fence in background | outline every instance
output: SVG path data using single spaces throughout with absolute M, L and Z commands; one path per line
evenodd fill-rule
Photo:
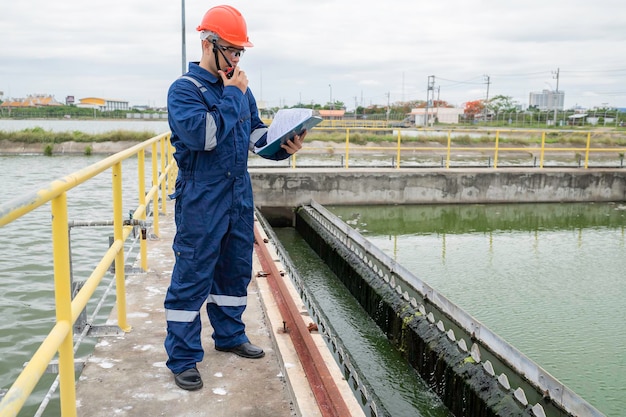
M 350 168 L 350 158 L 357 154 L 386 154 L 392 158 L 392 166 L 396 168 L 417 166 L 406 162 L 407 156 L 440 158 L 440 167 L 452 168 L 454 163 L 478 155 L 487 159 L 487 167 L 498 168 L 501 161 L 511 155 L 523 154 L 533 158 L 526 166 L 542 168 L 546 167 L 547 158 L 564 158 L 571 161 L 575 165 L 587 169 L 594 159 L 605 160 L 610 157 L 615 163 L 610 167 L 623 167 L 626 150 L 626 136 L 602 141 L 594 140 L 607 132 L 581 131 L 559 131 L 504 129 L 479 130 L 475 129 L 451 129 L 447 130 L 429 129 L 398 129 L 367 127 L 328 127 L 327 120 L 311 131 L 319 132 L 340 130 L 346 133 L 343 146 L 317 140 L 313 146 L 305 141 L 303 149 L 291 158 L 291 168 L 297 167 L 297 158 L 303 154 L 341 155 L 341 165 L 345 168 Z M 395 142 L 382 142 L 362 144 L 364 134 L 396 136 Z

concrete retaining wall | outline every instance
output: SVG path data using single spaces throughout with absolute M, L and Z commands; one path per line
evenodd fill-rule
M 489 169 L 346 169 L 260 169 L 250 169 L 256 203 L 257 207 L 296 207 L 313 199 L 323 205 L 430 204 L 490 203 L 598 202 L 626 201 L 626 169 Z

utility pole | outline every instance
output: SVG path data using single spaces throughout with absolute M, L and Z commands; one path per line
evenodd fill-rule
M 485 121 L 487 121 L 487 115 L 488 113 L 487 106 L 489 99 L 489 94 L 490 80 L 490 76 L 488 75 L 484 75 L 487 86 L 486 93 L 486 97 L 484 111 Z
M 182 74 L 186 74 L 186 40 L 185 33 L 186 29 L 185 24 L 185 0 L 181 0 L 181 9 L 182 31 Z
M 440 103 L 440 86 L 438 86 L 437 88 L 437 92 L 436 109 L 436 113 L 435 111 L 437 121 L 439 120 L 438 117 L 438 111 Z
M 486 97 L 483 112 L 484 121 L 486 122 L 487 121 L 488 111 L 487 104 L 488 106 L 489 96 L 490 80 L 490 76 L 486 74 L 484 76 L 487 87 L 486 90 Z
M 388 92 L 387 95 L 387 104 L 386 119 L 387 123 L 389 122 L 390 108 L 390 92 Z
M 330 102 L 331 110 L 334 110 L 334 105 L 332 97 L 332 86 L 333 85 L 329 84 L 330 94 Z
M 558 67 L 556 71 L 557 72 L 553 72 L 554 76 L 552 77 L 556 79 L 556 87 L 554 105 L 554 124 L 556 128 L 557 111 L 558 103 L 558 99 L 559 93 L 558 95 L 559 83 L 559 73 L 560 71 Z
M 489 94 L 490 80 L 490 76 L 488 75 L 484 75 L 487 86 L 486 93 L 486 100 L 484 101 L 488 102 L 489 98 Z
M 426 103 L 424 121 L 424 126 L 428 127 L 429 117 L 428 111 L 430 106 L 434 100 L 434 89 L 435 77 L 436 76 L 432 75 L 428 77 L 427 92 L 427 96 Z

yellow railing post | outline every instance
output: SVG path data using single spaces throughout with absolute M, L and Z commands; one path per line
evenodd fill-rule
M 160 142 L 160 147 L 161 175 L 165 175 L 165 171 L 166 165 L 165 160 L 166 156 L 165 141 L 164 137 Z M 163 214 L 167 214 L 166 203 L 167 190 L 166 189 L 166 181 L 161 182 L 161 206 Z M 155 196 L 158 203 L 158 194 Z
M 397 149 L 397 159 L 396 168 L 399 169 L 400 167 L 401 149 L 401 131 L 402 130 L 398 129 Z
M 71 300 L 72 296 L 71 291 L 68 225 L 67 206 L 67 196 L 64 192 L 51 201 L 53 253 L 56 314 L 56 322 L 66 322 L 70 324 L 68 334 L 64 337 L 59 349 L 59 370 L 61 414 L 65 417 L 76 416 L 76 399 L 72 323 Z
M 546 149 L 546 132 L 541 132 L 541 150 L 539 154 L 540 155 L 539 160 L 539 168 L 543 168 L 543 155 Z
M 176 178 L 178 175 L 178 170 L 176 165 L 176 161 L 174 158 L 174 153 L 176 152 L 176 148 L 174 148 L 170 143 L 169 147 L 170 153 L 169 152 L 168 164 L 172 164 L 172 169 L 170 169 L 168 185 L 168 192 L 173 193 L 176 186 Z M 169 136 L 168 138 L 168 144 L 169 142 Z
M 146 233 L 143 231 L 147 229 L 145 222 L 147 217 L 146 212 L 145 177 L 145 150 L 141 149 L 138 154 L 138 187 L 139 191 L 138 196 L 139 202 L 139 206 L 143 207 L 143 211 L 138 220 L 140 220 L 142 224 L 140 228 L 141 235 L 140 240 L 141 268 L 145 271 L 147 270 L 147 248 Z
M 496 132 L 495 142 L 494 159 L 494 168 L 497 168 L 498 157 L 499 141 L 499 135 L 500 131 L 498 129 Z
M 122 244 L 119 251 L 115 257 L 115 267 L 116 289 L 118 320 L 118 325 L 123 331 L 127 332 L 131 330 L 130 326 L 127 324 L 126 305 L 125 276 L 124 253 L 124 247 Z M 122 169 L 121 162 L 117 162 L 112 168 L 113 196 L 113 219 L 114 239 L 116 242 L 123 241 L 123 232 L 122 185 Z
M 346 154 L 345 161 L 345 168 L 349 168 L 349 143 L 350 133 L 349 135 L 350 130 L 348 127 L 346 130 L 346 143 L 345 156 Z
M 446 169 L 448 169 L 450 168 L 450 164 L 451 146 L 451 132 L 449 129 L 447 137 L 447 146 L 446 165 Z
M 168 187 L 168 193 L 172 193 L 175 187 L 175 182 L 177 175 L 177 171 L 172 168 L 168 174 L 168 179 L 167 183 Z M 168 157 L 167 161 L 168 165 L 174 163 L 174 157 L 175 149 L 169 142 L 169 137 L 167 138 L 168 148 Z
M 157 146 L 156 142 L 152 143 L 151 152 L 152 174 L 152 187 L 158 187 L 158 175 L 157 154 Z M 153 193 L 153 199 L 152 203 L 153 211 L 153 230 L 156 236 L 159 236 L 159 209 L 160 211 L 158 200 L 158 188 L 157 192 Z
M 587 137 L 586 150 L 585 155 L 585 159 L 584 168 L 587 169 L 588 167 L 588 163 L 590 147 L 591 133 L 592 132 L 588 132 Z

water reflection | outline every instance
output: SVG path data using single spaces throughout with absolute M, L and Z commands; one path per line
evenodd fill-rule
M 450 417 L 451 415 L 441 401 L 429 388 L 417 373 L 391 345 L 382 331 L 366 313 L 330 269 L 305 242 L 293 228 L 275 229 L 279 239 L 288 252 L 309 292 L 332 325 L 336 335 L 340 338 L 351 356 L 353 366 L 359 370 L 361 382 L 366 384 L 368 391 L 375 399 L 380 415 L 428 417 Z
M 476 232 L 509 231 L 571 230 L 595 227 L 624 228 L 626 212 L 626 204 L 607 204 L 582 203 L 578 204 L 500 204 L 478 205 L 434 205 L 412 206 L 332 206 L 327 208 L 353 227 L 363 233 L 397 235 L 433 233 L 460 234 Z

